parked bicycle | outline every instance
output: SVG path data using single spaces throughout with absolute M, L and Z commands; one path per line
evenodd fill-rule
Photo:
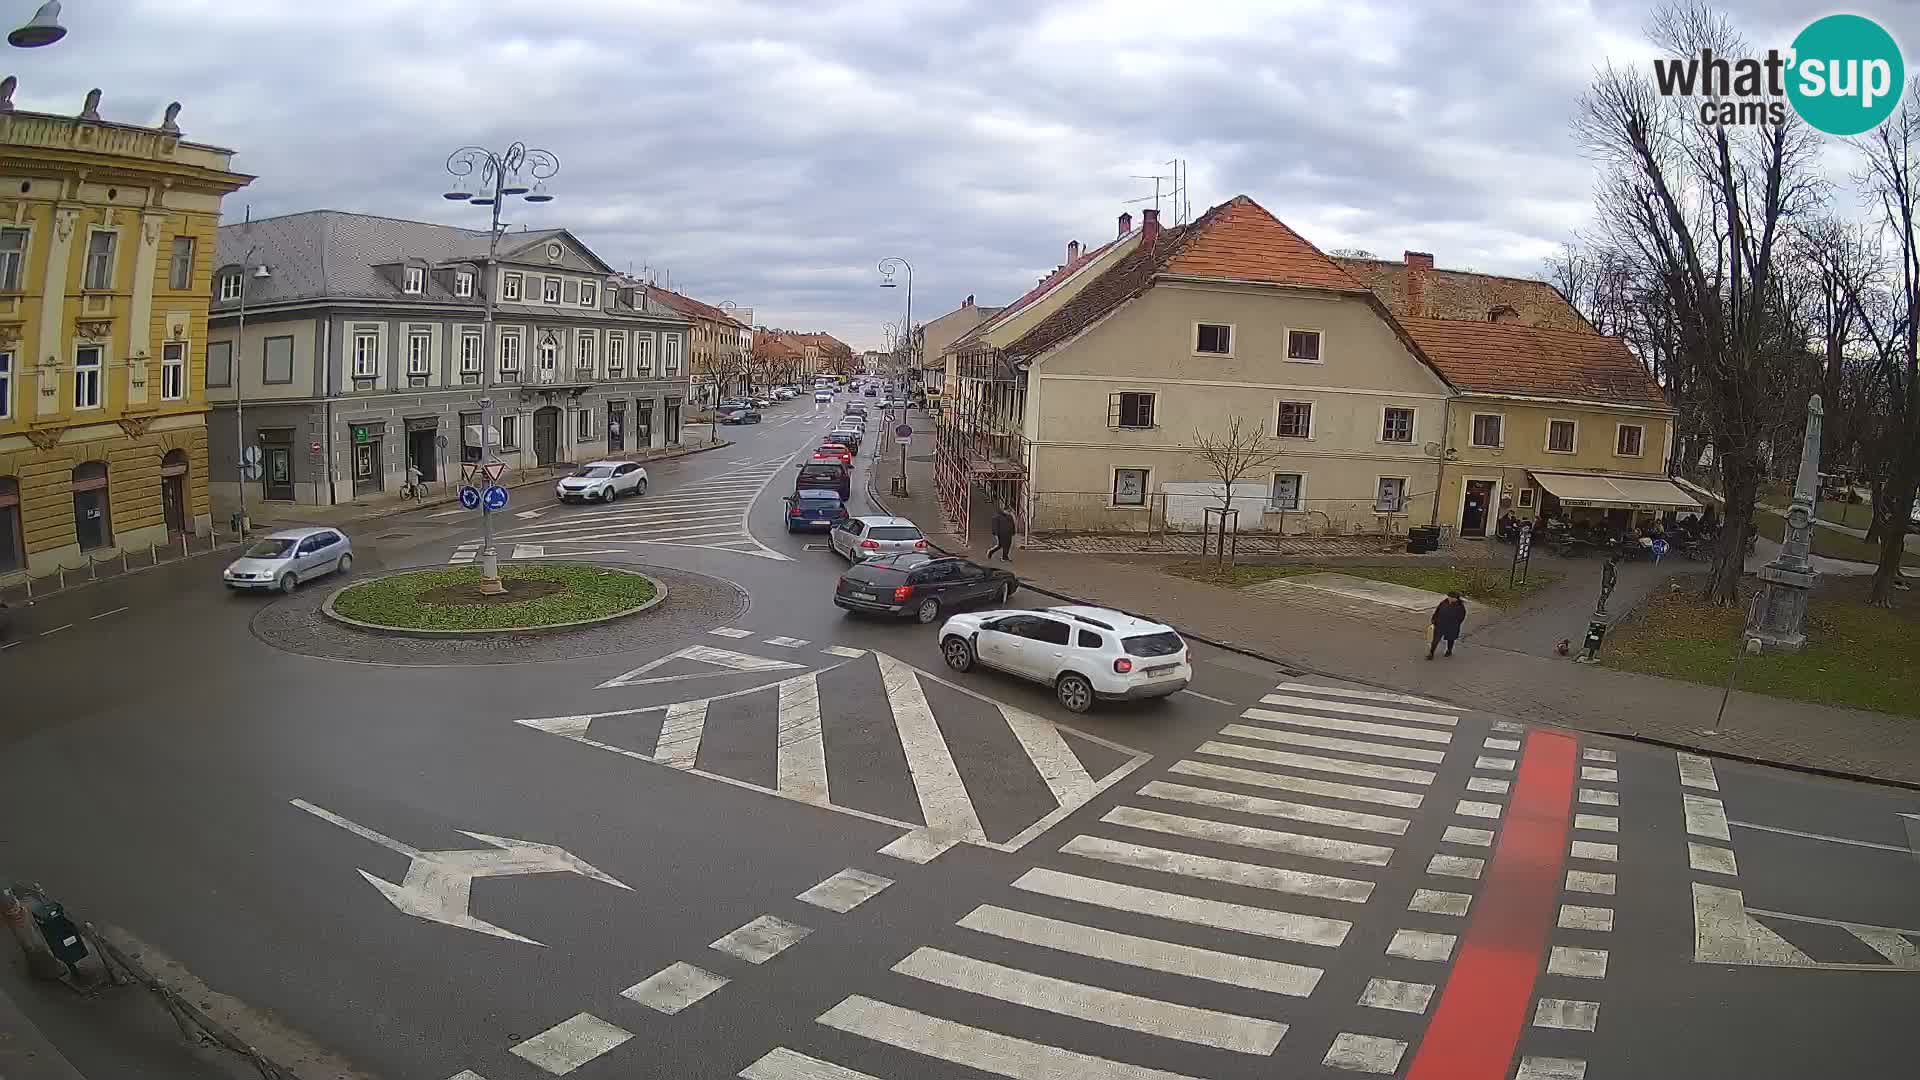
M 419 502 L 425 502 L 431 495 L 430 486 L 424 481 L 404 483 L 400 492 L 403 499 L 407 499 Z

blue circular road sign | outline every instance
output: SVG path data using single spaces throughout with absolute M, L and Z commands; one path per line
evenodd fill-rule
M 474 510 L 480 507 L 482 499 L 480 491 L 471 485 L 463 485 L 459 490 L 459 500 L 462 506 L 469 510 Z
M 489 486 L 484 493 L 484 504 L 487 510 L 496 511 L 504 509 L 508 502 L 508 489 L 498 486 Z

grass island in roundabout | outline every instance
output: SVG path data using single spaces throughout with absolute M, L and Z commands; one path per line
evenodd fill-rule
M 637 572 L 582 563 L 542 562 L 501 565 L 499 574 L 507 592 L 498 596 L 481 594 L 477 565 L 398 572 L 348 585 L 331 596 L 322 607 L 325 614 L 336 621 L 370 630 L 424 634 L 463 634 L 560 629 L 599 623 L 639 613 L 656 604 L 665 594 L 660 582 Z

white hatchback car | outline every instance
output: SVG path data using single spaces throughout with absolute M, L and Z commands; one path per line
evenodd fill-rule
M 648 485 L 647 471 L 638 463 L 610 460 L 588 462 L 556 484 L 555 495 L 562 502 L 575 500 L 612 502 L 622 494 L 645 495 Z
M 835 525 L 829 535 L 829 543 L 832 550 L 853 562 L 884 555 L 927 551 L 927 543 L 923 534 L 912 521 L 904 517 L 869 515 L 848 517 Z
M 1113 610 L 1087 606 L 1061 606 L 1038 610 L 1002 610 L 952 615 L 943 626 L 940 636 L 943 657 L 954 672 L 967 672 L 977 663 L 1052 686 L 1059 702 L 1072 713 L 1084 713 L 1098 700 L 1126 700 L 1165 697 L 1186 688 L 1193 677 L 1187 643 L 1170 627 Z

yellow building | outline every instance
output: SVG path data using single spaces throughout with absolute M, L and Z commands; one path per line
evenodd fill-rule
M 12 110 L 12 77 L 0 84 L 0 580 L 72 567 L 210 527 L 204 359 L 215 235 L 222 198 L 253 179 L 230 170 L 232 151 L 182 140 L 173 104 L 157 128 L 102 121 L 95 90 L 78 117 Z

